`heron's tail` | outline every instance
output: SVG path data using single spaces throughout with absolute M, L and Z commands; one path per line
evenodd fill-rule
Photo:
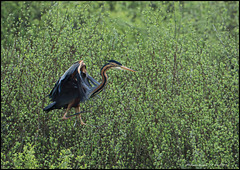
M 48 112 L 56 108 L 55 107 L 56 102 L 54 102 L 50 104 L 43 109 L 44 111 Z

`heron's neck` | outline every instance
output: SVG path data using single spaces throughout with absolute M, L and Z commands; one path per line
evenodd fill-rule
M 90 96 L 92 97 L 97 94 L 100 93 L 107 84 L 108 77 L 106 73 L 106 71 L 110 69 L 111 67 L 107 65 L 103 66 L 100 72 L 100 73 L 102 77 L 102 82 L 95 88 Z

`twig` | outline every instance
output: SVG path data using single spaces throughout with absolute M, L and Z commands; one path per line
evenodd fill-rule
M 218 36 L 218 32 L 215 26 L 213 25 L 215 24 L 212 24 L 214 29 L 215 32 L 216 30 L 216 35 L 219 40 L 223 46 L 224 48 L 225 53 L 226 52 L 228 58 L 230 59 L 230 57 L 229 57 L 227 52 L 226 49 L 226 48 L 220 37 Z

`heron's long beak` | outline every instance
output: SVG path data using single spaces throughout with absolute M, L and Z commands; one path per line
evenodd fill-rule
M 120 69 L 126 70 L 134 72 L 136 72 L 136 71 L 131 69 L 124 66 L 121 66 Z

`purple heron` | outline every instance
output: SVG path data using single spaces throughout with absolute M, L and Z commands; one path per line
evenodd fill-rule
M 51 99 L 52 103 L 45 107 L 43 110 L 47 112 L 56 109 L 66 108 L 66 111 L 61 119 L 64 120 L 68 119 L 75 115 L 79 114 L 79 118 L 82 125 L 85 125 L 81 118 L 80 106 L 80 102 L 83 102 L 89 99 L 99 93 L 103 90 L 107 83 L 108 77 L 106 73 L 109 69 L 113 68 L 135 72 L 136 71 L 124 66 L 120 63 L 114 60 L 109 60 L 107 64 L 104 65 L 101 69 L 100 74 L 102 77 L 102 82 L 100 83 L 93 78 L 88 74 L 86 70 L 86 66 L 82 59 L 74 63 L 58 80 L 55 84 L 54 88 L 50 91 L 49 98 Z M 76 114 L 67 116 L 68 111 L 74 106 Z

